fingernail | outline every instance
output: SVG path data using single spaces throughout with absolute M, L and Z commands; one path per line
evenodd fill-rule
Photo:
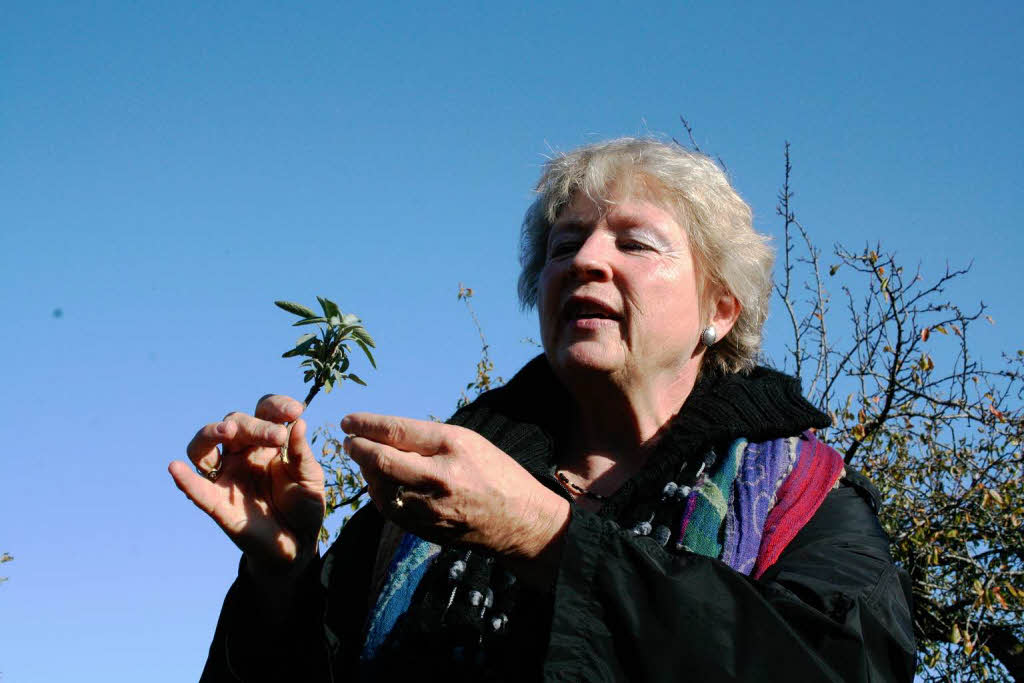
M 346 454 L 350 454 L 351 446 L 351 437 L 346 436 L 342 443 L 343 449 Z
M 341 421 L 340 426 L 342 430 L 347 432 L 349 427 L 351 424 L 351 420 L 349 416 L 344 416 Z
M 225 435 L 227 431 L 227 427 L 226 423 L 222 422 L 215 427 L 215 433 L 220 436 Z

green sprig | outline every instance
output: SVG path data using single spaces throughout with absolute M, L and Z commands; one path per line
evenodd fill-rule
M 303 305 L 288 301 L 274 301 L 278 307 L 301 318 L 292 326 L 319 325 L 319 332 L 302 334 L 296 341 L 294 347 L 281 355 L 285 358 L 303 357 L 300 367 L 306 368 L 303 376 L 304 382 L 313 384 L 304 402 L 307 407 L 315 395 L 322 389 L 327 393 L 344 380 L 350 380 L 364 386 L 365 382 L 356 374 L 348 372 L 350 364 L 350 344 L 356 345 L 366 356 L 375 369 L 376 365 L 371 349 L 375 348 L 375 342 L 356 315 L 343 313 L 336 303 L 324 297 L 317 297 L 322 311 L 322 315 Z
M 274 301 L 277 307 L 301 318 L 292 326 L 318 325 L 318 331 L 304 334 L 299 337 L 292 348 L 282 354 L 282 358 L 303 357 L 300 367 L 305 368 L 303 380 L 312 384 L 303 404 L 307 407 L 321 389 L 328 393 L 337 385 L 346 380 L 365 386 L 366 382 L 354 373 L 348 372 L 350 364 L 350 344 L 358 346 L 376 370 L 376 364 L 371 349 L 376 348 L 374 340 L 356 315 L 343 313 L 335 302 L 323 297 L 317 297 L 322 311 L 322 315 L 307 307 L 290 301 Z M 282 456 L 287 462 L 287 444 L 282 450 Z

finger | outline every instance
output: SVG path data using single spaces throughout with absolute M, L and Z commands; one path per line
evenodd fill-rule
M 295 399 L 284 395 L 273 395 L 269 394 L 259 398 L 254 414 L 258 418 L 277 423 L 283 423 L 290 422 L 296 419 L 303 413 L 305 406 Z
M 220 455 L 217 451 L 217 444 L 225 444 L 225 456 L 232 450 L 245 446 L 261 446 L 278 447 L 284 444 L 286 438 L 287 430 L 284 426 L 239 413 L 229 413 L 222 422 L 207 424 L 197 432 L 186 448 L 186 452 L 190 460 L 198 467 L 202 466 L 207 468 L 216 467 L 220 461 Z
M 224 417 L 224 423 L 237 425 L 237 431 L 229 442 L 224 443 L 233 448 L 240 446 L 256 446 L 279 447 L 286 443 L 288 430 L 284 425 L 261 419 L 239 412 L 233 412 Z
M 388 494 L 379 487 L 369 482 L 367 484 L 367 491 L 372 504 L 374 505 L 378 512 L 383 512 L 385 503 L 391 499 L 386 497 Z M 390 491 L 393 497 L 395 488 L 393 486 L 386 489 Z
M 380 415 L 369 413 L 353 413 L 342 418 L 341 427 L 346 433 L 375 441 L 405 451 L 411 451 L 424 455 L 433 455 L 445 450 L 448 445 L 447 434 L 451 427 L 443 424 L 400 417 Z
M 388 518 L 409 530 L 414 530 L 408 527 L 409 517 L 408 513 L 413 510 L 410 506 L 415 506 L 416 509 L 421 510 L 421 500 L 428 496 L 403 485 L 397 485 L 392 482 L 378 482 L 375 486 L 368 484 L 368 491 L 371 501 L 378 510 Z
M 237 424 L 225 422 L 218 422 L 206 425 L 200 429 L 186 447 L 186 453 L 191 462 L 197 467 L 203 467 L 209 469 L 216 466 L 220 460 L 220 454 L 217 448 L 219 444 L 230 442 L 238 431 Z
M 218 519 L 215 513 L 218 505 L 221 501 L 222 495 L 217 486 L 198 474 L 182 461 L 173 461 L 168 465 L 168 470 L 177 486 L 197 507 L 210 516 L 221 525 L 224 526 L 225 520 Z
M 323 471 L 306 439 L 307 423 L 301 419 L 297 419 L 292 426 L 288 449 L 288 471 L 294 480 L 301 483 L 310 483 L 319 482 L 323 476 Z
M 386 482 L 393 486 L 401 484 L 413 487 L 426 487 L 436 481 L 436 465 L 432 460 L 417 453 L 406 452 L 360 436 L 349 436 L 344 441 L 345 450 L 359 466 L 366 481 L 379 489 L 384 488 L 381 482 Z

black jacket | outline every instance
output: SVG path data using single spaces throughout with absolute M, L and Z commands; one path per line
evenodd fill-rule
M 749 375 L 705 380 L 694 390 L 643 469 L 595 514 L 573 508 L 558 581 L 550 593 L 522 591 L 504 639 L 494 641 L 471 662 L 446 634 L 414 630 L 373 675 L 373 680 L 420 680 L 675 681 L 909 681 L 913 678 L 915 652 L 906 575 L 890 560 L 888 541 L 877 520 L 877 495 L 865 478 L 849 472 L 774 564 L 756 581 L 713 559 L 684 552 L 671 553 L 623 529 L 681 465 L 698 459 L 708 448 L 742 436 L 752 441 L 789 436 L 828 421 L 801 397 L 797 381 L 761 367 Z M 359 680 L 359 661 L 377 551 L 384 520 L 371 505 L 359 510 L 307 579 L 288 625 L 269 634 L 260 626 L 254 605 L 259 598 L 242 573 L 228 593 L 202 680 Z M 503 388 L 487 393 L 450 420 L 481 433 L 555 490 L 562 491 L 550 473 L 564 434 L 569 400 L 539 357 Z

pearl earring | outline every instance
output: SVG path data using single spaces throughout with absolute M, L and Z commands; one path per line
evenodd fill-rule
M 713 325 L 706 326 L 701 335 L 701 342 L 707 347 L 713 346 L 717 340 L 717 331 Z

